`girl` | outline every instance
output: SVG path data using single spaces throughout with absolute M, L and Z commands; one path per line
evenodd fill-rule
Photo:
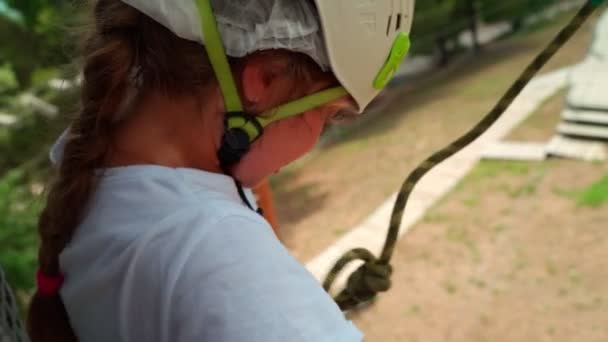
M 33 342 L 46 341 L 362 341 L 362 334 L 346 320 L 331 298 L 275 238 L 267 222 L 256 212 L 248 189 L 313 148 L 326 122 L 335 115 L 362 110 L 377 93 L 370 84 L 342 92 L 325 44 L 330 24 L 322 33 L 319 10 L 325 6 L 306 0 L 214 0 L 212 13 L 202 0 L 96 0 L 94 6 L 91 31 L 84 46 L 82 109 L 51 152 L 59 171 L 38 224 L 42 241 L 39 255 L 38 290 L 31 303 L 27 326 Z M 304 98 L 309 106 L 299 114 L 278 120 L 281 105 Z M 376 75 L 386 60 L 392 39 L 367 61 Z M 270 112 L 278 116 L 263 129 L 255 116 L 266 118 Z M 234 130 L 233 120 L 246 123 Z M 236 96 L 229 91 L 233 79 Z M 222 44 L 230 59 L 223 58 Z

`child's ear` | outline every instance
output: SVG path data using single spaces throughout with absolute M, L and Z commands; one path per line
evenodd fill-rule
M 279 63 L 265 60 L 261 58 L 253 58 L 248 61 L 243 68 L 242 73 L 242 82 L 243 94 L 247 102 L 254 106 L 263 105 L 276 87 L 276 83 L 280 78 L 281 73 L 285 71 L 285 66 Z

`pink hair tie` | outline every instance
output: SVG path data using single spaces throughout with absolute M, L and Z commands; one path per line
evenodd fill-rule
M 37 273 L 37 281 L 38 291 L 40 295 L 47 297 L 52 297 L 58 295 L 64 281 L 64 276 L 61 274 L 54 276 L 48 276 L 39 270 Z

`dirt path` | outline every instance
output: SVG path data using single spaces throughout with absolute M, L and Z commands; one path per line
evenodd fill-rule
M 515 77 L 565 21 L 565 17 L 556 23 L 536 32 L 515 37 L 488 47 L 481 57 L 464 57 L 443 71 L 416 82 L 416 88 L 404 84 L 391 90 L 387 97 L 391 102 L 383 113 L 363 120 L 346 134 L 334 145 L 316 152 L 305 163 L 297 164 L 272 179 L 275 186 L 283 239 L 296 257 L 305 262 L 328 246 L 349 229 L 361 221 L 387 198 L 397 188 L 405 174 L 424 158 L 472 126 L 494 103 Z M 591 26 L 586 26 L 577 37 L 551 64 L 546 70 L 551 70 L 578 62 L 585 56 L 590 39 Z

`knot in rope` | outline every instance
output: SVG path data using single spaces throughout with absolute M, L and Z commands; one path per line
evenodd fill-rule
M 363 265 L 349 277 L 346 287 L 338 297 L 339 300 L 353 301 L 357 304 L 363 304 L 375 298 L 377 294 L 388 291 L 391 287 L 392 283 L 390 278 L 393 270 L 391 265 L 382 264 L 375 261 L 366 263 Z
M 393 270 L 392 266 L 379 260 L 370 252 L 364 249 L 356 249 L 351 251 L 339 260 L 335 267 L 330 272 L 324 286 L 326 291 L 330 290 L 331 286 L 343 268 L 349 263 L 356 260 L 361 260 L 365 263 L 359 267 L 356 271 L 349 276 L 346 287 L 335 299 L 341 310 L 348 310 L 368 302 L 376 297 L 379 293 L 388 291 L 392 286 L 391 277 Z

